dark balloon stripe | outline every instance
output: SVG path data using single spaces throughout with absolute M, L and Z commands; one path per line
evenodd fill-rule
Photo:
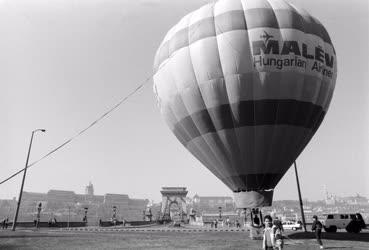
M 277 184 L 284 174 L 278 173 L 264 173 L 262 174 L 251 174 L 232 176 L 225 178 L 221 178 L 222 181 L 226 183 L 243 183 L 244 187 L 236 187 L 239 189 L 235 190 L 231 190 L 235 192 L 246 191 L 252 191 L 274 189 Z
M 196 112 L 182 119 L 175 125 L 173 130 L 174 134 L 182 138 L 181 142 L 185 145 L 190 141 L 202 135 L 215 132 L 220 130 L 227 129 L 238 128 L 246 126 L 277 125 L 288 125 L 302 127 L 316 131 L 324 117 L 325 112 L 321 106 L 309 102 L 305 102 L 294 100 L 284 100 L 268 100 L 242 101 L 238 103 L 230 104 L 224 104 L 219 106 Z M 235 113 L 237 117 L 233 115 Z
M 257 8 L 255 9 L 230 11 L 217 16 L 203 19 L 175 33 L 172 38 L 161 46 L 155 60 L 154 67 L 155 71 L 157 70 L 160 64 L 176 51 L 197 41 L 205 38 L 212 37 L 227 32 L 237 30 L 247 30 L 266 27 L 280 29 L 287 28 L 299 30 L 307 34 L 314 34 L 333 46 L 328 33 L 324 27 L 312 17 L 307 16 L 303 16 L 294 11 L 288 10 L 276 10 L 265 8 Z

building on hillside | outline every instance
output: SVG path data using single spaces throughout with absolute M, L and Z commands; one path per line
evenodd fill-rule
M 128 204 L 128 205 L 130 209 L 145 208 L 148 206 L 149 202 L 149 200 L 147 199 L 129 199 Z
M 20 214 L 20 220 L 33 220 L 37 210 L 37 206 L 41 201 L 42 205 L 42 214 L 45 218 L 43 219 L 48 219 L 54 216 L 59 216 L 57 220 L 67 220 L 70 213 L 72 216 L 71 220 L 79 220 L 83 217 L 85 208 L 88 208 L 89 221 L 94 221 L 97 223 L 99 219 L 106 220 L 112 218 L 114 206 L 118 212 L 116 214 L 118 219 L 134 220 L 138 220 L 142 219 L 142 211 L 144 211 L 150 200 L 144 199 L 132 199 L 126 194 L 114 194 L 108 193 L 104 195 L 95 195 L 92 183 L 88 184 L 85 189 L 85 194 L 77 194 L 73 191 L 59 190 L 50 190 L 46 193 L 28 192 L 24 191 L 22 197 L 22 204 Z
M 47 193 L 47 199 L 48 203 L 53 203 L 53 202 L 57 203 L 61 202 L 74 203 L 76 202 L 76 196 L 75 192 L 71 191 L 59 190 L 49 190 Z
M 26 206 L 29 205 L 34 204 L 38 204 L 39 202 L 43 203 L 47 203 L 48 199 L 47 194 L 45 193 L 27 192 L 24 191 L 22 194 L 22 204 Z
M 340 197 L 339 197 L 328 192 L 326 186 L 324 186 L 325 200 L 325 204 L 328 205 L 337 205 L 337 203 L 342 203 L 350 205 L 368 205 L 369 203 L 369 202 L 368 198 L 365 197 L 358 194 L 356 196 Z
M 8 199 L 0 200 L 0 217 L 1 219 L 8 218 L 10 219 L 14 214 L 13 214 L 16 208 L 17 204 L 17 202 L 15 198 L 13 199 Z
M 324 184 L 324 188 L 325 200 L 326 205 L 335 205 L 336 203 L 336 197 L 334 195 L 329 193 L 326 186 Z
M 129 199 L 128 195 L 124 194 L 112 194 L 108 193 L 104 195 L 104 202 L 105 204 L 109 204 L 119 206 L 124 206 L 128 207 Z
M 89 195 L 81 194 L 77 194 L 75 195 L 76 203 L 83 204 L 100 204 L 104 203 L 104 195 Z
M 356 196 L 352 196 L 344 197 L 339 198 L 339 201 L 350 205 L 367 205 L 369 204 L 369 200 L 365 197 L 361 196 L 358 194 Z

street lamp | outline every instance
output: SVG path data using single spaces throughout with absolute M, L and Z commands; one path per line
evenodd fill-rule
M 39 228 L 40 218 L 40 214 L 42 209 L 42 205 L 41 201 L 38 205 L 37 210 L 37 215 L 36 228 Z
M 112 222 L 114 225 L 115 227 L 117 223 L 116 213 L 117 211 L 117 206 L 114 205 L 112 208 L 113 208 L 113 211 Z
M 115 205 L 111 208 L 113 208 L 113 216 L 112 217 L 114 221 L 116 218 L 117 207 Z
M 84 207 L 84 213 L 83 222 L 85 222 L 86 227 L 87 225 L 87 219 L 88 207 Z
M 67 226 L 69 229 L 70 225 L 70 215 L 71 205 L 72 204 L 68 203 L 68 219 Z
M 12 231 L 15 231 L 17 221 L 18 217 L 19 209 L 20 207 L 23 190 L 26 174 L 28 166 L 29 159 L 32 145 L 34 134 L 39 131 L 43 132 L 47 132 L 46 131 L 45 129 L 37 129 L 33 131 L 32 130 L 31 138 L 28 151 L 25 167 L 23 171 L 23 177 L 20 192 L 17 204 L 16 212 L 14 216 L 12 228 Z
M 222 220 L 222 207 L 218 207 L 219 211 L 219 219 Z

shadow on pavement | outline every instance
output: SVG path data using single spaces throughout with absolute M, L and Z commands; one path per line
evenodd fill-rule
M 348 249 L 352 249 L 351 245 L 350 247 L 340 246 L 328 247 L 324 246 L 324 249 L 343 249 L 347 248 Z
M 60 234 L 53 234 L 55 233 L 50 234 L 50 232 L 46 231 L 25 231 L 21 230 L 14 232 L 13 232 L 9 230 L 7 231 L 0 231 L 0 239 L 4 239 L 21 238 L 38 238 L 57 237 L 57 238 L 64 237 L 68 237 L 68 235 Z
M 332 233 L 322 232 L 322 239 L 342 241 L 352 241 L 369 242 L 369 233 L 367 232 L 363 232 L 355 234 L 355 233 L 340 232 Z M 315 239 L 315 233 L 311 232 L 296 232 L 298 233 L 293 233 L 288 235 L 289 238 L 294 239 Z

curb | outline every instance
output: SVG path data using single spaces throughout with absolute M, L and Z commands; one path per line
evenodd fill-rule
M 66 231 L 73 232 L 71 231 L 88 232 L 174 232 L 189 233 L 210 232 L 215 233 L 219 232 L 234 233 L 239 233 L 246 232 L 246 230 L 244 229 L 230 229 L 232 230 L 226 229 L 221 229 L 217 230 L 213 229 L 191 229 L 185 228 L 181 229 L 155 228 L 157 229 L 152 228 L 148 229 L 140 228 L 63 228 L 59 230 L 62 231 Z

